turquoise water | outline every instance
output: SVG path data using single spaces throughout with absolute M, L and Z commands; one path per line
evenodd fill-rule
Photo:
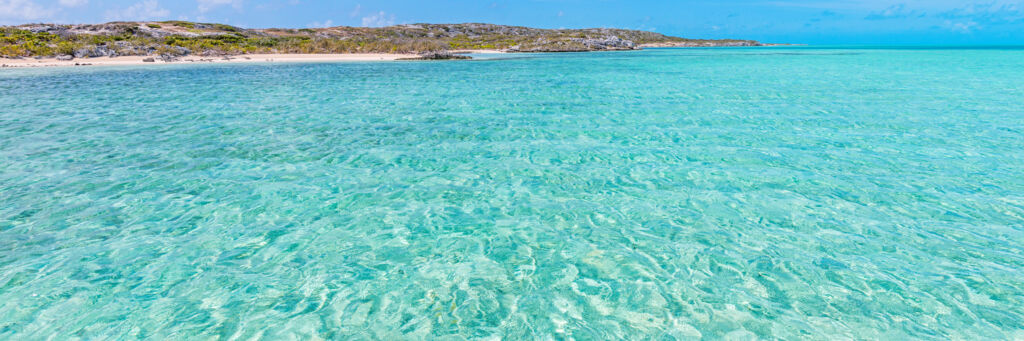
M 507 339 L 1023 339 L 1024 327 L 1024 49 L 924 49 L 758 48 L 754 49 L 658 49 L 639 52 L 533 55 L 464 62 L 163 66 L 0 71 L 0 339 Z

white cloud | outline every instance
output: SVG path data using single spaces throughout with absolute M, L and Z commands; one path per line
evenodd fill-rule
M 324 22 L 313 22 L 308 24 L 307 27 L 310 28 L 322 28 L 333 27 L 334 25 L 333 21 L 331 20 L 327 20 Z
M 972 21 L 962 22 L 953 22 L 948 20 L 943 24 L 952 31 L 965 34 L 969 34 L 973 32 L 982 28 L 978 23 Z
M 156 0 L 146 0 L 123 9 L 113 9 L 106 11 L 105 16 L 106 20 L 121 20 L 128 21 L 143 20 L 164 19 L 170 15 L 170 11 L 161 7 Z
M 199 11 L 203 13 L 207 12 L 217 7 L 222 6 L 229 5 L 237 9 L 242 9 L 242 0 L 197 0 L 198 6 Z
M 357 17 L 360 13 L 362 9 L 362 6 L 359 4 L 357 4 L 350 14 L 350 17 L 353 18 Z
M 909 10 L 905 4 L 899 4 L 895 5 L 892 5 L 881 11 L 872 12 L 864 19 L 871 20 L 899 19 L 917 16 L 923 16 L 924 13 L 916 10 L 910 9 Z
M 939 14 L 939 17 L 945 18 L 951 20 L 962 20 L 966 19 L 983 23 L 994 24 L 1006 24 L 1024 21 L 1024 11 L 1017 4 L 978 3 L 977 3 L 953 9 Z
M 82 6 L 88 4 L 88 0 L 60 0 L 59 3 L 61 6 L 68 7 L 77 7 Z
M 23 20 L 37 20 L 49 17 L 55 12 L 52 9 L 46 8 L 37 4 L 30 0 L 0 0 L 0 19 Z
M 362 26 L 367 27 L 376 27 L 391 26 L 395 24 L 395 16 L 388 14 L 381 10 L 379 13 L 369 16 L 362 18 Z

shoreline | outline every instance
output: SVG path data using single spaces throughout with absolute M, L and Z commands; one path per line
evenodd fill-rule
M 222 56 L 187 56 L 179 57 L 172 61 L 163 61 L 157 56 L 129 56 L 107 57 L 77 58 L 69 60 L 60 60 L 55 57 L 39 58 L 30 57 L 22 58 L 0 58 L 0 68 L 72 67 L 81 66 L 128 66 L 151 65 L 194 64 L 227 63 L 293 63 L 316 62 L 368 62 L 397 61 L 404 59 L 421 57 L 417 54 L 402 54 L 366 53 L 364 54 L 257 54 Z M 460 55 L 469 54 L 495 54 L 508 52 L 498 50 L 455 50 L 451 53 Z
M 55 58 L 24 58 L 20 59 L 8 58 L 0 58 L 0 68 L 70 67 L 81 66 L 122 66 L 155 65 L 196 64 L 229 63 L 292 63 L 315 62 L 347 62 L 396 61 L 402 58 L 414 58 L 420 56 L 415 54 L 253 54 L 249 55 L 219 56 L 217 57 L 191 56 L 180 57 L 173 61 L 164 61 L 155 56 L 128 56 L 108 57 L 78 58 L 70 60 L 59 60 Z M 469 51 L 464 53 L 481 53 L 483 52 Z M 498 51 L 489 51 L 486 53 L 494 53 Z
M 0 69 L 15 68 L 71 67 L 94 66 L 131 66 L 154 65 L 209 64 L 273 63 L 319 63 L 342 62 L 394 62 L 414 60 L 422 55 L 415 54 L 358 53 L 350 54 L 253 54 L 222 56 L 185 56 L 179 57 L 172 61 L 165 61 L 156 56 L 129 56 L 78 58 L 67 60 L 61 60 L 55 57 L 39 58 L 32 57 L 18 58 L 6 58 L 0 57 Z M 461 49 L 448 51 L 455 55 L 482 54 L 503 54 L 514 53 L 509 51 L 490 49 Z M 646 48 L 671 47 L 701 47 L 699 46 L 653 46 L 657 44 L 646 44 Z M 764 44 L 763 46 L 791 46 L 786 44 Z M 595 52 L 593 51 L 577 51 L 581 52 Z
M 39 23 L 10 26 L 0 25 L 5 39 L 1 43 L 0 67 L 57 67 L 238 62 L 376 62 L 400 60 L 433 60 L 466 59 L 465 54 L 592 52 L 636 50 L 646 46 L 697 47 L 755 46 L 762 44 L 752 40 L 721 39 L 717 40 L 680 38 L 647 31 L 611 28 L 545 29 L 480 23 L 438 24 L 418 23 L 369 28 L 344 26 L 316 28 L 246 28 L 223 24 L 171 20 L 167 21 L 120 21 L 96 24 L 67 24 Z

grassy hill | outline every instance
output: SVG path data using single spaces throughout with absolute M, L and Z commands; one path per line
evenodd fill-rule
M 169 57 L 189 55 L 211 56 L 268 53 L 403 53 L 424 54 L 434 52 L 473 49 L 492 49 L 513 52 L 557 52 L 637 49 L 646 46 L 759 46 L 759 42 L 744 40 L 695 40 L 668 36 L 652 32 L 617 29 L 544 29 L 486 24 L 415 24 L 375 28 L 339 27 L 308 29 L 246 29 L 228 25 L 177 21 L 158 22 L 119 22 L 91 25 L 32 24 L 0 27 L 0 56 L 9 58 L 28 57 L 49 57 L 76 58 L 129 55 L 149 55 Z

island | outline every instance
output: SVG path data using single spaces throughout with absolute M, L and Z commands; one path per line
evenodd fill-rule
M 749 40 L 708 40 L 680 38 L 646 31 L 606 28 L 578 29 L 545 29 L 477 23 L 455 24 L 410 24 L 376 28 L 343 26 L 323 28 L 287 29 L 283 28 L 249 29 L 229 25 L 180 21 L 114 22 L 102 24 L 32 24 L 0 27 L 0 62 L 5 66 L 89 65 L 104 62 L 100 57 L 106 57 L 107 63 L 249 61 L 300 60 L 418 60 L 466 59 L 462 54 L 470 52 L 514 53 L 519 52 L 576 52 L 634 50 L 646 47 L 684 47 L 763 46 L 760 42 Z

